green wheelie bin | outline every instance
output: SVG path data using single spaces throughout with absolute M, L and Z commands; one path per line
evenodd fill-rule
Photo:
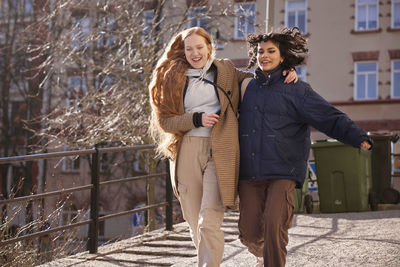
M 372 138 L 374 143 L 374 147 L 372 151 L 371 161 L 372 171 L 372 190 L 376 195 L 378 203 L 387 204 L 395 204 L 400 202 L 400 196 L 399 192 L 392 187 L 392 158 L 391 154 L 392 152 L 391 148 L 392 144 L 397 142 L 399 138 L 398 134 L 376 133 L 372 133 L 368 135 Z
M 307 169 L 304 183 L 302 188 L 294 190 L 294 195 L 295 205 L 294 212 L 297 213 L 302 213 L 306 212 L 310 214 L 311 213 L 313 212 L 313 201 L 312 197 L 309 193 L 308 187 L 310 178 L 309 180 L 310 175 L 309 166 L 307 166 Z
M 376 197 L 372 191 L 371 164 L 371 151 L 367 151 L 351 147 L 335 140 L 329 139 L 327 140 L 313 142 L 312 147 L 315 159 L 320 207 L 320 213 L 351 212 L 367 211 L 371 209 L 375 210 Z

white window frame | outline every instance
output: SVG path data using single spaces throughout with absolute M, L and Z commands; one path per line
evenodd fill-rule
M 366 31 L 375 30 L 379 29 L 379 1 L 377 0 L 371 0 L 376 2 L 374 3 L 360 3 L 358 2 L 362 0 L 355 0 L 355 30 L 358 31 Z M 376 5 L 376 13 L 377 23 L 376 28 L 369 28 L 368 24 L 369 20 L 368 18 L 369 16 L 369 12 L 368 11 L 370 7 L 368 6 L 374 6 L 372 5 Z M 366 28 L 364 29 L 358 28 L 359 7 L 363 7 L 361 6 L 366 6 Z
M 82 93 L 86 93 L 87 90 L 86 85 L 86 77 L 84 77 L 76 75 L 77 76 L 69 76 L 67 79 L 67 86 L 68 90 L 67 92 L 66 107 L 68 108 L 72 108 L 71 105 L 72 100 L 74 104 L 73 105 L 74 108 L 78 108 L 79 100 L 79 95 Z M 78 88 L 73 86 L 73 84 L 71 84 L 72 79 L 79 79 L 81 80 L 80 85 L 82 85 Z M 74 90 L 75 95 L 72 95 L 72 93 Z
M 201 27 L 207 31 L 208 29 L 208 25 L 210 18 L 206 15 L 209 11 L 209 7 L 207 6 L 200 6 L 196 7 L 192 7 L 189 9 L 188 16 L 188 20 L 189 20 L 187 28 L 196 27 Z
M 395 63 L 396 63 L 400 64 L 400 59 L 396 59 L 398 60 L 392 60 L 391 63 L 391 98 L 395 98 L 394 99 L 400 98 L 400 87 L 400 83 L 399 86 L 398 84 L 399 88 L 396 88 L 395 89 L 394 78 L 395 74 L 396 74 L 400 75 L 400 67 L 399 69 L 395 69 L 394 67 Z M 395 90 L 397 89 L 397 96 L 395 96 Z
M 234 39 L 243 40 L 241 39 L 246 39 L 247 35 L 248 35 L 255 32 L 256 24 L 256 15 L 257 7 L 255 2 L 247 2 L 243 3 L 237 4 L 234 6 L 235 14 L 234 35 Z M 245 19 L 244 30 L 240 29 L 239 30 L 240 20 L 243 16 L 243 14 Z M 252 25 L 248 22 L 252 19 L 248 19 L 250 18 L 254 18 L 254 25 Z M 252 30 L 248 28 L 253 27 L 253 32 Z M 246 7 L 250 7 L 251 8 L 246 8 Z M 250 10 L 254 9 L 254 11 Z
M 391 0 L 391 28 L 395 29 L 399 29 L 400 28 L 400 24 L 397 26 L 395 26 L 395 19 L 397 15 L 397 19 L 400 20 L 400 12 L 397 14 L 395 14 L 395 5 L 400 5 L 400 0 Z
M 361 61 L 359 62 L 355 62 L 354 65 L 354 99 L 357 100 L 374 100 L 378 99 L 379 95 L 378 96 L 379 91 L 378 84 L 379 77 L 378 72 L 378 62 L 376 61 Z M 366 92 L 365 93 L 366 97 L 364 98 L 358 98 L 357 96 L 358 88 L 357 79 L 358 75 L 362 75 L 360 74 L 364 75 L 375 74 L 376 76 L 376 86 L 375 84 L 376 90 L 376 98 L 368 97 L 368 76 L 366 79 L 366 89 L 365 87 Z M 376 65 L 376 71 L 366 71 L 359 73 L 357 70 L 358 63 L 359 64 L 367 64 L 369 63 L 375 63 Z
M 75 156 L 71 157 L 64 157 L 62 163 L 62 171 L 66 173 L 79 173 L 80 171 L 81 164 L 80 162 L 80 158 L 78 155 L 75 159 Z M 76 161 L 78 161 L 78 168 L 75 168 L 74 163 Z M 69 151 L 68 147 L 64 145 L 64 151 Z
M 299 65 L 301 66 L 296 66 L 296 72 L 299 80 L 306 82 L 306 77 L 307 69 L 306 65 Z
M 301 2 L 298 0 L 286 0 L 285 3 L 285 26 L 288 27 L 297 27 L 301 30 L 302 30 L 304 34 L 308 32 L 307 26 L 307 22 L 308 16 L 307 7 L 308 5 L 307 0 L 303 0 L 304 4 L 304 7 L 300 8 L 297 8 L 289 9 L 289 3 L 292 2 Z M 298 26 L 299 24 L 299 15 L 298 15 L 300 11 L 304 11 L 305 15 L 304 22 L 304 31 Z M 289 26 L 289 12 L 295 12 L 295 25 Z
M 110 15 L 107 16 L 100 16 L 99 18 L 99 22 L 100 36 L 97 42 L 97 46 L 101 48 L 108 47 L 115 45 L 115 37 L 112 32 L 116 29 L 116 22 L 114 17 Z

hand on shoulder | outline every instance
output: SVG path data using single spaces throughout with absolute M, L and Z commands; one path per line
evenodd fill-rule
M 241 103 L 243 100 L 243 98 L 246 90 L 249 83 L 252 79 L 253 78 L 245 78 L 242 83 L 241 88 Z

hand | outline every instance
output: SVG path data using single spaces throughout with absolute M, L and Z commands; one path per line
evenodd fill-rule
M 215 114 L 203 113 L 202 116 L 202 125 L 205 127 L 211 127 L 215 125 L 216 122 L 217 124 L 219 117 L 219 115 Z
M 297 83 L 298 79 L 297 73 L 296 72 L 294 68 L 293 68 L 289 70 L 284 70 L 283 72 L 283 76 L 287 76 L 286 75 L 288 76 L 286 77 L 284 82 L 286 83 L 290 83 L 292 82 Z
M 371 148 L 371 144 L 367 141 L 366 140 L 362 142 L 360 146 L 361 149 L 364 150 L 369 150 Z

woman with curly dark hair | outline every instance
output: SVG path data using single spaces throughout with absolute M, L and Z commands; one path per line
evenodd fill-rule
M 370 149 L 372 144 L 367 134 L 344 114 L 335 108 L 319 95 L 305 82 L 285 84 L 283 80 L 282 69 L 293 68 L 303 62 L 308 51 L 306 41 L 297 29 L 293 28 L 267 34 L 251 35 L 247 38 L 250 59 L 248 68 L 258 63 L 254 78 L 249 78 L 244 80 L 241 87 L 243 99 L 239 121 L 240 157 L 239 186 L 240 210 L 239 228 L 241 242 L 247 246 L 249 251 L 257 257 L 258 266 L 284 266 L 286 261 L 286 247 L 288 243 L 288 230 L 292 222 L 294 205 L 294 187 L 301 188 L 304 182 L 310 147 L 310 126 L 340 141 L 362 149 Z

